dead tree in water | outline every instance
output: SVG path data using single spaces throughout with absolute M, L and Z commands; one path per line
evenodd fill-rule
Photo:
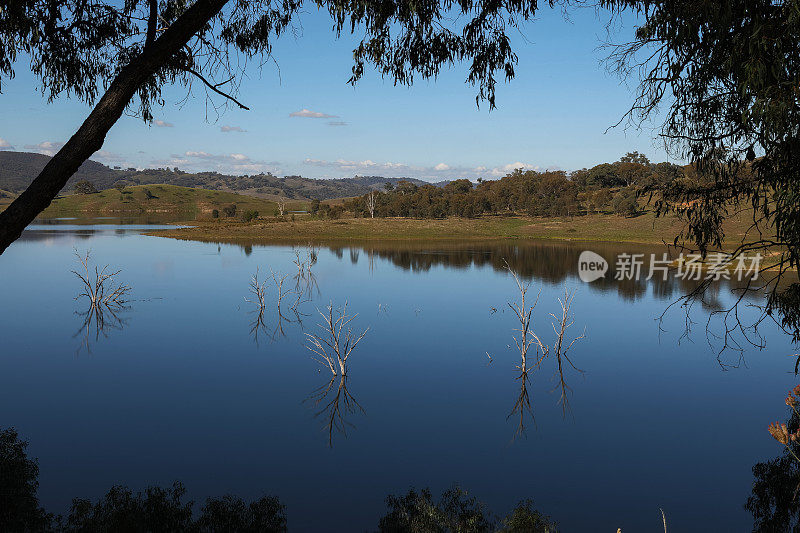
M 81 256 L 76 250 L 75 254 L 83 267 L 82 273 L 75 270 L 70 271 L 80 279 L 84 287 L 84 291 L 75 298 L 77 300 L 83 297 L 89 298 L 92 306 L 103 305 L 123 305 L 125 302 L 125 296 L 130 292 L 131 288 L 124 284 L 117 284 L 115 278 L 122 270 L 113 271 L 109 271 L 108 264 L 101 269 L 96 266 L 94 268 L 94 274 L 92 276 L 89 264 L 90 258 L 90 252 L 86 252 L 85 256 Z
M 307 341 L 306 348 L 315 353 L 320 359 L 313 358 L 328 368 L 334 376 L 339 374 L 343 376 L 346 374 L 346 366 L 348 357 L 368 332 L 369 327 L 357 336 L 348 325 L 359 315 L 347 316 L 347 301 L 344 306 L 341 310 L 334 310 L 332 303 L 327 308 L 327 313 L 319 312 L 325 322 L 318 325 L 325 332 L 321 335 L 306 333 Z
M 533 344 L 537 349 L 536 360 L 532 367 L 534 368 L 538 366 L 548 353 L 549 347 L 543 344 L 537 335 L 531 328 L 531 321 L 532 313 L 538 301 L 540 292 L 532 304 L 529 308 L 526 302 L 527 293 L 530 287 L 530 283 L 523 282 L 515 271 L 504 260 L 506 269 L 510 272 L 516 284 L 520 294 L 520 302 L 516 303 L 508 302 L 508 306 L 515 314 L 521 326 L 515 329 L 519 335 L 519 339 L 516 334 L 513 336 L 516 345 L 521 357 L 521 362 L 518 367 L 525 373 L 529 368 L 527 358 L 529 349 Z
M 79 300 L 83 298 L 87 299 L 89 304 L 85 311 L 75 313 L 84 319 L 74 337 L 82 336 L 81 347 L 91 354 L 90 337 L 90 332 L 94 331 L 95 343 L 99 340 L 100 334 L 107 338 L 109 330 L 120 330 L 128 323 L 118 315 L 128 309 L 126 297 L 131 290 L 130 286 L 117 282 L 115 278 L 122 270 L 110 271 L 107 265 L 101 269 L 95 266 L 92 273 L 89 251 L 83 257 L 76 251 L 76 255 L 83 268 L 79 271 L 72 271 L 81 281 L 84 290 L 74 300 Z
M 567 393 L 570 389 L 564 378 L 564 370 L 566 365 L 568 365 L 578 372 L 583 374 L 583 370 L 577 368 L 567 354 L 577 340 L 585 338 L 585 331 L 565 345 L 564 337 L 567 331 L 574 323 L 574 317 L 570 316 L 570 308 L 574 298 L 575 290 L 571 294 L 566 288 L 563 299 L 558 299 L 561 309 L 561 314 L 557 316 L 554 312 L 549 314 L 553 319 L 552 326 L 556 336 L 556 341 L 553 351 L 557 360 L 557 375 L 558 383 L 557 388 L 560 388 L 560 401 L 565 415 L 568 408 L 568 400 Z
M 553 320 L 552 325 L 556 337 L 553 346 L 545 344 L 532 328 L 532 313 L 538 302 L 540 293 L 530 306 L 526 297 L 530 284 L 523 281 L 504 259 L 505 267 L 512 276 L 520 294 L 520 301 L 508 304 L 520 325 L 513 330 L 518 333 L 513 336 L 516 347 L 520 354 L 520 363 L 516 366 L 520 372 L 518 379 L 521 383 L 521 392 L 508 417 L 519 414 L 519 422 L 515 436 L 524 432 L 525 412 L 532 413 L 527 385 L 530 371 L 537 369 L 547 357 L 552 355 L 556 360 L 556 389 L 560 389 L 560 402 L 565 416 L 568 409 L 568 393 L 570 389 L 563 374 L 568 366 L 581 373 L 568 354 L 575 342 L 585 337 L 585 332 L 568 342 L 565 340 L 568 330 L 574 323 L 574 318 L 569 314 L 575 292 L 570 293 L 566 288 L 564 297 L 558 299 L 561 309 L 561 314 L 549 313 Z M 533 347 L 536 352 L 534 360 L 529 360 L 529 355 Z

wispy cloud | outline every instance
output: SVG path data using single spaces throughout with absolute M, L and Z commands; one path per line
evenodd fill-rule
M 289 114 L 290 117 L 311 118 L 339 118 L 338 115 L 334 115 L 313 111 L 305 108 L 301 110 L 293 112 Z
M 119 154 L 112 152 L 104 150 L 99 150 L 92 155 L 90 159 L 103 163 L 110 164 L 120 164 L 126 162 L 127 159 L 123 156 Z
M 170 128 L 174 127 L 174 124 L 172 123 L 157 119 L 152 122 L 158 127 L 166 127 Z
M 328 126 L 332 126 L 336 127 L 343 126 L 347 126 L 348 124 L 347 122 L 343 121 L 330 121 L 326 124 L 328 124 Z
M 24 145 L 25 149 L 34 151 L 45 155 L 52 156 L 62 147 L 64 146 L 64 142 L 57 142 L 46 141 L 33 145 Z
M 269 161 L 255 160 L 244 154 L 240 153 L 217 154 L 204 151 L 189 150 L 181 154 L 172 154 L 170 158 L 165 160 L 155 160 L 150 163 L 158 166 L 177 167 L 191 171 L 216 171 L 221 173 L 234 175 L 266 173 L 278 173 L 281 167 L 280 163 L 275 161 Z
M 369 174 L 390 177 L 408 177 L 438 181 L 465 178 L 473 180 L 479 177 L 486 179 L 498 178 L 506 175 L 517 169 L 523 169 L 540 170 L 538 166 L 520 162 L 516 162 L 494 167 L 484 166 L 472 167 L 455 165 L 441 162 L 433 166 L 424 166 L 393 162 L 376 162 L 368 159 L 359 161 L 342 159 L 332 160 L 325 160 L 308 158 L 303 161 L 304 165 L 318 169 L 328 169 L 335 174 L 327 174 L 327 177 L 337 177 Z
M 491 168 L 488 173 L 493 177 L 501 177 L 513 172 L 513 171 L 518 169 L 523 170 L 540 170 L 541 166 L 520 162 L 519 161 L 498 167 Z M 484 167 L 477 167 L 476 170 L 481 169 L 484 171 L 488 170 Z
M 9 142 L 2 138 L 0 138 L 0 150 L 12 150 L 15 148 Z
M 231 132 L 242 132 L 242 133 L 247 131 L 238 126 L 232 126 L 224 125 L 220 127 L 220 131 L 224 133 Z

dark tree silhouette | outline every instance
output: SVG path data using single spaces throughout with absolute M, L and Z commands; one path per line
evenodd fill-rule
M 16 431 L 12 428 L 0 431 L 0 531 L 43 531 L 48 529 L 52 521 L 52 516 L 45 512 L 39 505 L 37 494 L 39 469 L 37 461 L 28 458 L 26 454 L 27 442 L 20 440 Z

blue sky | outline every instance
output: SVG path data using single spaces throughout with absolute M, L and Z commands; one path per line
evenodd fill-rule
M 639 150 L 655 161 L 669 160 L 651 123 L 640 130 L 619 128 L 605 132 L 630 106 L 635 79 L 625 84 L 601 63 L 607 52 L 598 47 L 609 38 L 605 30 L 609 15 L 592 9 L 572 10 L 568 21 L 559 10 L 541 9 L 539 17 L 511 37 L 519 58 L 515 80 L 497 87 L 497 109 L 490 112 L 487 104 L 475 107 L 476 89 L 465 83 L 466 65 L 456 65 L 434 81 L 417 80 L 413 87 L 397 87 L 369 69 L 355 88 L 347 84 L 355 40 L 347 36 L 335 41 L 327 14 L 307 10 L 299 20 L 303 25 L 297 37 L 289 35 L 276 42 L 273 53 L 276 62 L 248 70 L 238 96 L 251 110 L 228 109 L 218 118 L 210 106 L 208 118 L 204 91 L 198 90 L 184 103 L 185 89 L 176 86 L 165 91 L 165 106 L 154 111 L 157 122 L 150 126 L 133 117 L 123 117 L 111 130 L 102 150 L 92 158 L 110 165 L 145 167 L 178 167 L 190 171 L 209 170 L 238 174 L 253 174 L 263 171 L 326 178 L 360 175 L 409 176 L 433 181 L 463 177 L 498 178 L 514 167 L 576 169 L 618 159 L 626 151 Z M 48 105 L 25 62 L 17 62 L 15 79 L 5 80 L 0 102 L 0 148 L 51 153 L 75 131 L 90 110 L 83 102 L 62 98 Z M 616 24 L 611 37 L 618 42 L 633 34 L 633 19 L 626 18 Z

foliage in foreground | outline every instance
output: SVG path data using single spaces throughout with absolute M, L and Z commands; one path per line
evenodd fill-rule
M 785 402 L 791 411 L 787 423 L 776 422 L 770 425 L 768 430 L 775 440 L 783 445 L 783 454 L 777 458 L 756 464 L 753 468 L 754 480 L 752 492 L 745 505 L 746 509 L 752 513 L 755 521 L 753 531 L 792 532 L 800 530 L 800 454 L 800 414 L 797 409 L 800 404 L 800 384 L 787 395 Z
M 514 533 L 518 532 L 535 533 L 557 533 L 557 525 L 548 518 L 534 509 L 530 500 L 521 501 L 510 514 L 499 522 L 485 509 L 483 504 L 457 486 L 444 492 L 438 502 L 434 502 L 430 491 L 426 488 L 418 492 L 412 489 L 404 496 L 388 496 L 386 502 L 390 512 L 380 520 L 379 529 L 380 533 L 399 533 L 403 532 L 428 533 L 482 533 L 496 531 Z
M 126 487 L 114 486 L 97 502 L 75 498 L 67 517 L 50 515 L 40 506 L 37 496 L 39 468 L 36 460 L 28 458 L 25 451 L 28 443 L 19 439 L 17 432 L 12 428 L 0 431 L 0 532 L 48 532 L 53 531 L 76 532 L 118 531 L 155 533 L 178 532 L 207 533 L 213 532 L 274 533 L 287 531 L 286 507 L 275 496 L 267 496 L 249 503 L 232 495 L 207 499 L 198 516 L 193 513 L 194 502 L 185 500 L 186 489 L 179 481 L 169 488 L 152 486 L 136 494 Z M 484 505 L 456 487 L 443 493 L 439 501 L 434 503 L 429 490 L 424 489 L 418 493 L 413 489 L 401 497 L 389 496 L 386 501 L 390 512 L 379 521 L 379 532 L 446 532 L 471 533 L 499 531 L 509 532 L 556 533 L 556 526 L 549 519 L 533 509 L 530 501 L 520 502 L 510 515 L 499 522 L 484 510 Z

